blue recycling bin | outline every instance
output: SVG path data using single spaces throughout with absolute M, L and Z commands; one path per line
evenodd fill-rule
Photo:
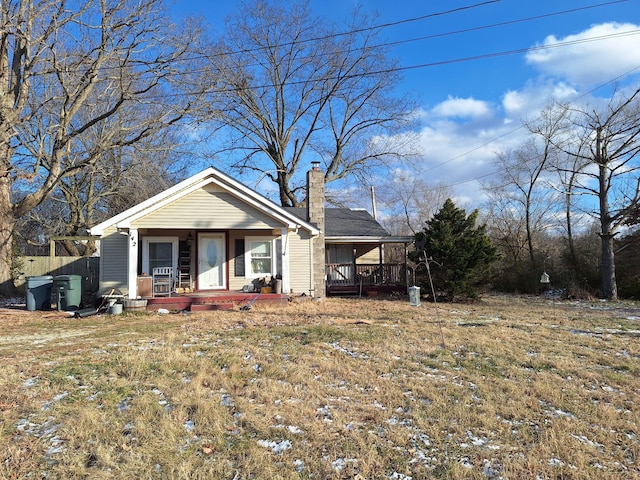
M 53 276 L 46 275 L 44 276 L 29 276 L 26 280 L 27 289 L 26 296 L 26 305 L 28 311 L 43 310 L 51 310 L 51 296 L 53 281 Z
M 79 309 L 82 299 L 82 275 L 58 275 L 53 280 L 53 287 L 59 310 L 71 311 Z

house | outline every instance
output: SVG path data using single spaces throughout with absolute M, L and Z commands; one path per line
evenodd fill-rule
M 307 208 L 283 208 L 213 167 L 204 170 L 151 198 L 91 228 L 90 234 L 101 238 L 100 292 L 116 289 L 130 299 L 154 296 L 142 279 L 151 278 L 156 283 L 153 273 L 164 267 L 170 278 L 165 278 L 165 293 L 199 295 L 208 294 L 217 295 L 251 291 L 258 279 L 277 277 L 278 294 L 320 297 L 332 292 L 331 285 L 341 287 L 334 291 L 351 291 L 364 285 L 370 289 L 376 284 L 406 288 L 405 268 L 400 264 L 388 271 L 383 261 L 385 243 L 411 242 L 411 239 L 391 237 L 366 211 L 359 210 L 324 208 L 324 173 L 315 164 L 307 174 Z

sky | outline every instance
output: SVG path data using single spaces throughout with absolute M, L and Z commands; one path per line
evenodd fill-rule
M 458 204 L 472 208 L 479 207 L 483 197 L 480 183 L 489 181 L 496 168 L 492 163 L 496 153 L 517 147 L 524 139 L 523 119 L 533 120 L 541 109 L 554 99 L 565 102 L 584 102 L 594 97 L 609 98 L 613 85 L 640 85 L 640 0 L 613 1 L 601 0 L 358 0 L 310 0 L 314 12 L 337 22 L 346 19 L 357 3 L 367 11 L 379 13 L 379 24 L 392 24 L 384 28 L 383 37 L 390 42 L 398 42 L 391 50 L 403 69 L 404 78 L 398 92 L 412 94 L 418 103 L 420 157 L 408 168 L 431 184 L 444 183 L 451 186 Z M 172 9 L 177 20 L 188 15 L 202 16 L 214 34 L 224 31 L 224 18 L 238 7 L 235 0 L 178 0 Z

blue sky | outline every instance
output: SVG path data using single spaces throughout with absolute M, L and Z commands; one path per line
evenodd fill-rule
M 503 0 L 499 1 L 467 0 L 359 0 L 310 0 L 313 11 L 338 23 L 347 18 L 352 8 L 358 3 L 367 11 L 378 12 L 380 24 L 394 23 L 466 7 L 470 8 L 386 27 L 383 35 L 389 42 L 401 42 L 392 51 L 406 71 L 400 89 L 414 95 L 418 100 L 421 123 L 419 134 L 423 154 L 414 170 L 423 172 L 427 182 L 452 184 L 459 203 L 475 208 L 481 196 L 479 180 L 486 180 L 492 169 L 491 161 L 497 151 L 514 147 L 523 140 L 524 129 L 517 129 L 522 118 L 530 119 L 553 98 L 564 101 L 585 100 L 594 96 L 606 97 L 612 86 L 594 90 L 598 86 L 619 78 L 622 85 L 640 84 L 640 0 L 617 2 L 602 0 Z M 237 4 L 234 0 L 178 0 L 173 8 L 177 19 L 187 15 L 203 16 L 214 34 L 224 31 L 224 17 L 233 12 Z M 565 46 L 525 51 L 533 47 L 568 42 Z M 473 60 L 458 61 L 469 57 L 486 57 Z M 500 53 L 511 51 L 520 52 L 504 55 Z M 619 77 L 635 68 L 635 72 Z

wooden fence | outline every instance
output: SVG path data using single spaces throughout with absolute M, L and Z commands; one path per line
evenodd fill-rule
M 26 277 L 30 276 L 53 275 L 51 276 L 64 275 L 79 275 L 83 277 L 82 284 L 83 292 L 83 296 L 97 292 L 99 285 L 99 257 L 75 257 L 53 256 L 25 256 L 20 258 L 22 259 L 22 267 L 21 271 L 22 275 L 15 281 L 15 286 L 22 290 L 26 287 Z

